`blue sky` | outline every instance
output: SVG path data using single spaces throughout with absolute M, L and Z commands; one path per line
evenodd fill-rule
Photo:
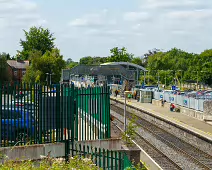
M 71 58 L 76 61 L 85 56 L 108 56 L 110 49 L 117 46 L 121 47 L 125 46 L 129 52 L 135 54 L 135 56 L 141 56 L 149 50 L 155 48 L 166 50 L 176 47 L 190 52 L 199 53 L 204 50 L 211 48 L 212 37 L 211 33 L 212 27 L 212 0 L 119 0 L 109 0 L 105 1 L 99 0 L 63 0 L 59 1 L 53 0 L 0 0 L 0 52 L 7 52 L 15 55 L 17 50 L 22 49 L 19 45 L 19 40 L 24 38 L 23 29 L 27 30 L 32 26 L 42 26 L 51 30 L 54 34 L 56 38 L 56 44 L 64 56 L 64 59 Z

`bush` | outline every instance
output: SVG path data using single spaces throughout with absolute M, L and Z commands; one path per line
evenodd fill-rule
M 91 161 L 92 160 L 87 158 L 71 157 L 69 161 L 67 162 L 62 158 L 56 158 L 58 159 L 50 158 L 45 158 L 38 162 L 30 161 L 32 160 L 22 161 L 5 161 L 4 164 L 1 164 L 0 167 L 1 170 L 48 170 L 61 170 L 59 169 L 68 170 L 72 169 L 75 170 L 96 170 L 100 169 Z

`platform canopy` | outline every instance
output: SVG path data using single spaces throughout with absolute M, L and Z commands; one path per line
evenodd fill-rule
M 143 67 L 139 65 L 133 63 L 125 62 L 110 62 L 108 63 L 104 63 L 100 65 L 120 65 L 129 67 L 133 67 L 133 68 L 141 70 L 145 72 L 148 70 Z

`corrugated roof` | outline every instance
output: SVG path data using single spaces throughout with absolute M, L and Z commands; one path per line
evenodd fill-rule
M 29 67 L 29 61 L 28 60 L 22 61 L 11 60 L 7 60 L 8 65 L 10 65 L 10 66 L 15 68 L 18 69 L 26 69 L 27 67 L 28 65 Z

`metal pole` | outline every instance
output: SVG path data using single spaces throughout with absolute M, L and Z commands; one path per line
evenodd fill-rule
M 47 77 L 47 87 L 48 85 L 48 77 L 49 73 L 46 73 Z
M 139 78 L 138 71 L 138 67 L 137 70 L 137 84 L 139 84 L 138 80 Z
M 165 89 L 166 87 L 166 70 L 165 72 Z
M 125 99 L 124 108 L 124 132 L 126 132 L 126 92 L 124 92 Z
M 51 84 L 51 75 L 53 74 L 50 74 L 50 86 Z
M 149 84 L 149 70 L 148 72 L 148 86 Z
M 182 87 L 182 69 L 181 72 L 181 76 L 180 87 L 180 91 Z
M 198 70 L 197 72 L 197 91 L 198 89 Z
M 158 72 L 158 89 L 159 87 L 159 70 Z
M 146 83 L 146 72 L 144 70 L 144 86 Z

